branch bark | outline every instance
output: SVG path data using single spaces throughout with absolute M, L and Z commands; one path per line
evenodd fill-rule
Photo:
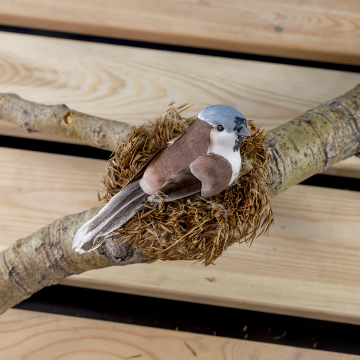
M 105 119 L 89 115 L 70 109 L 65 104 L 51 105 L 44 105 L 28 101 L 15 94 L 0 94 L 0 119 L 16 124 L 21 128 L 29 132 L 39 132 L 57 135 L 62 135 L 79 141 L 83 144 L 99 148 L 105 150 L 113 151 L 118 145 L 134 127 L 126 123 L 112 120 Z
M 2 252 L 0 259 L 0 314 L 43 288 L 57 283 L 62 279 L 68 276 L 81 273 L 90 270 L 117 265 L 125 265 L 145 262 L 144 257 L 135 249 L 127 244 L 118 245 L 112 241 L 108 241 L 95 251 L 79 255 L 73 251 L 71 246 L 76 230 L 96 214 L 100 209 L 95 208 L 81 213 L 67 216 L 57 220 L 27 237 L 19 240 L 14 244 Z
M 273 162 L 273 175 L 271 180 L 272 186 L 276 193 L 280 192 L 296 184 L 317 173 L 322 172 L 332 165 L 353 155 L 358 155 L 360 151 L 360 84 L 353 89 L 343 95 L 319 105 L 285 124 L 271 130 L 268 135 L 267 142 Z
M 71 248 L 72 239 L 77 229 L 100 209 L 92 209 L 82 213 L 68 216 L 58 220 L 29 236 L 18 241 L 2 253 L 0 259 L 0 314 L 42 288 L 56 283 L 67 276 L 94 269 L 116 265 L 124 265 L 145 262 L 144 256 L 127 244 L 119 245 L 112 241 L 108 241 L 95 251 L 78 256 Z M 281 126 L 269 131 L 267 142 L 272 159 L 272 175 L 270 181 L 276 194 L 316 173 L 321 172 L 334 163 L 360 152 L 360 84 L 351 91 L 335 99 L 326 102 Z M 119 143 L 132 128 L 130 125 L 94 117 L 68 109 L 65 105 L 47 106 L 28 102 L 13 94 L 0 94 L 0 118 L 16 123 L 29 131 L 40 131 L 55 134 L 60 134 L 80 140 L 85 144 L 113 151 Z

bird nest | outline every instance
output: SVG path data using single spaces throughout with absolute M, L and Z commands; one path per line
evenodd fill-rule
M 192 260 L 199 261 L 206 265 L 212 264 L 229 245 L 245 242 L 251 244 L 255 237 L 268 231 L 273 221 L 273 215 L 270 202 L 272 190 L 268 182 L 269 176 L 269 157 L 264 142 L 267 134 L 252 122 L 248 120 L 248 127 L 251 137 L 245 138 L 241 147 L 242 167 L 241 173 L 234 183 L 219 195 L 209 199 L 204 199 L 197 195 L 173 202 L 149 203 L 117 231 L 113 235 L 114 240 L 124 243 L 128 243 L 147 256 L 148 260 Z M 185 106 L 176 109 L 171 105 L 162 117 L 134 129 L 114 152 L 102 181 L 104 188 L 104 198 L 106 202 L 122 188 L 159 148 L 188 128 L 195 119 L 185 119 L 180 115 Z

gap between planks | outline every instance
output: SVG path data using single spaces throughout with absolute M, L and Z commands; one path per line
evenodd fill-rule
M 246 359 L 253 360 L 266 358 L 277 360 L 294 358 L 301 360 L 351 360 L 360 359 L 359 356 L 285 346 L 213 336 L 124 324 L 96 320 L 11 309 L 0 317 L 0 332 L 2 340 L 0 346 L 0 358 L 16 360 L 25 359 L 44 359 L 48 360 L 63 359 L 83 360 L 96 359 L 109 360 L 114 358 L 147 360 L 152 359 L 166 359 L 179 360 L 194 359 L 219 360 Z
M 91 35 L 95 35 L 176 45 L 181 45 L 268 55 L 353 64 L 360 65 L 360 51 L 358 46 L 358 37 L 360 26 L 358 19 L 360 8 L 358 0 L 350 0 L 340 3 L 335 0 L 325 2 L 312 2 L 277 0 L 272 1 L 260 0 L 255 2 L 243 1 L 223 1 L 219 0 L 186 2 L 180 1 L 169 1 L 124 0 L 120 3 L 114 0 L 107 1 L 107 7 L 100 0 L 79 0 L 75 3 L 70 0 L 59 2 L 55 0 L 34 0 L 30 8 L 25 0 L 2 0 L 0 7 L 0 23 L 9 25 L 39 29 L 63 31 Z
M 149 265 L 136 265 L 92 271 L 67 279 L 62 283 L 114 291 L 153 296 L 277 313 L 353 323 L 360 323 L 359 280 L 359 267 L 360 245 L 358 241 L 360 204 L 360 192 L 300 186 L 295 186 L 274 198 L 275 224 L 267 238 L 263 236 L 255 240 L 251 249 L 244 245 L 233 245 L 213 266 L 205 267 L 187 262 L 159 262 Z M 3 167 L 0 176 L 0 214 L 1 220 L 0 247 L 4 248 L 20 238 L 29 234 L 59 217 L 98 205 L 96 192 L 100 190 L 99 176 L 106 165 L 105 161 L 3 148 L 0 153 L 0 157 Z
M 59 144 L 59 148 L 63 147 L 63 144 L 77 144 L 81 145 L 80 142 L 66 137 L 40 133 L 29 133 L 26 131 L 21 129 L 17 126 L 0 120 L 0 135 L 12 136 L 13 137 L 21 140 L 23 138 L 28 138 L 36 140 L 42 140 L 53 141 Z M 354 156 L 333 165 L 327 169 L 322 173 L 329 175 L 339 176 L 353 178 L 360 178 L 360 157 Z M 0 144 L 1 147 L 1 141 Z

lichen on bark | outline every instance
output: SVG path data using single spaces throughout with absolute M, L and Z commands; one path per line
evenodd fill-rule
M 268 136 L 267 143 L 272 159 L 273 175 L 271 179 L 272 186 L 275 192 L 280 192 L 296 184 L 317 173 L 321 173 L 333 164 L 360 152 L 360 84 L 354 89 L 339 97 L 321 104 L 315 108 L 307 111 L 299 117 L 271 130 Z

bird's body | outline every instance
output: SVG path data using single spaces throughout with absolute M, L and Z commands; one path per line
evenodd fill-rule
M 168 146 L 163 149 L 145 169 L 142 179 L 140 181 L 140 185 L 146 194 L 152 195 L 158 192 L 165 183 L 176 176 L 189 167 L 192 162 L 196 160 L 199 156 L 207 154 L 210 140 L 210 132 L 211 128 L 209 124 L 201 120 L 197 119 L 189 128 L 185 133 L 175 139 L 170 141 Z M 195 140 L 200 139 L 200 141 Z
M 244 116 L 234 108 L 224 105 L 214 105 L 206 108 L 200 112 L 197 118 L 187 131 L 172 140 L 151 159 L 122 190 L 113 197 L 96 216 L 81 227 L 77 232 L 73 240 L 73 248 L 80 253 L 90 251 L 96 248 L 108 237 L 139 211 L 147 201 L 153 201 L 160 196 L 166 201 L 173 201 L 199 193 L 203 198 L 209 198 L 221 192 L 234 182 L 241 170 L 241 158 L 239 149 L 244 136 L 250 136 Z

